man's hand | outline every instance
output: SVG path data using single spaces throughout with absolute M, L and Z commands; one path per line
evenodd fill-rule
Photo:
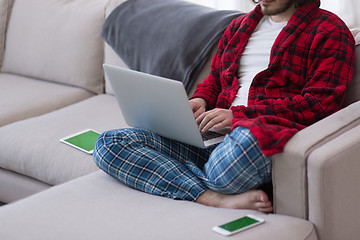
M 195 119 L 197 118 L 206 111 L 206 108 L 207 104 L 205 100 L 201 98 L 194 98 L 189 101 L 191 107 L 194 114 Z
M 196 121 L 199 126 L 199 128 L 201 132 L 205 132 L 212 128 L 217 129 L 219 129 L 224 128 L 228 126 L 231 126 L 231 122 L 234 117 L 232 110 L 219 108 L 218 108 L 202 113 L 198 118 L 197 116 Z

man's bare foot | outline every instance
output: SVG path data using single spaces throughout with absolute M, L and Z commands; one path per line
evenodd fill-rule
M 267 213 L 272 212 L 273 208 L 270 202 L 266 193 L 261 190 L 251 190 L 247 192 L 241 194 L 233 195 L 228 195 L 222 194 L 211 190 L 207 190 L 200 195 L 196 201 L 198 203 L 209 206 L 225 208 L 242 209 L 251 209 L 256 210 Z

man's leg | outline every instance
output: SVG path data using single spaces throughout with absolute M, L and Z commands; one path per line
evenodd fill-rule
M 242 193 L 249 190 L 258 188 L 265 183 L 270 183 L 272 178 L 271 173 L 272 164 L 271 159 L 263 154 L 255 137 L 251 133 L 249 129 L 238 127 L 232 131 L 216 149 L 212 153 L 203 170 L 208 179 L 204 179 L 206 186 L 215 191 L 226 194 L 231 194 Z
M 263 154 L 256 140 L 248 129 L 240 128 L 235 128 L 212 153 L 204 168 L 200 169 L 193 165 L 192 170 L 205 184 L 210 190 L 207 191 L 198 198 L 197 202 L 213 206 L 236 208 L 248 208 L 257 209 L 261 211 L 268 212 L 272 210 L 271 203 L 265 193 L 260 190 L 254 190 L 265 184 L 271 182 L 271 159 Z
M 148 131 L 140 129 L 119 129 L 121 130 L 110 131 L 102 134 L 97 141 L 94 152 L 94 159 L 96 163 L 102 170 L 130 187 L 149 193 L 176 199 L 181 199 L 193 201 L 208 188 L 185 166 L 187 161 L 192 161 L 195 165 L 203 166 L 209 157 L 211 150 L 201 149 L 194 147 L 161 137 Z
M 181 199 L 193 201 L 207 205 L 221 207 L 255 209 L 266 212 L 272 211 L 271 205 L 265 193 L 259 190 L 248 190 L 262 183 L 262 179 L 258 184 L 245 184 L 240 181 L 247 179 L 243 177 L 218 178 L 222 173 L 239 175 L 243 174 L 236 164 L 239 155 L 246 155 L 253 150 L 250 143 L 239 147 L 238 142 L 243 142 L 235 131 L 221 144 L 215 149 L 209 160 L 210 153 L 214 149 L 201 149 L 176 142 L 159 136 L 150 132 L 138 129 L 122 129 L 102 134 L 97 142 L 94 153 L 94 160 L 101 169 L 125 184 L 133 188 L 149 193 L 177 199 Z M 234 155 L 225 154 L 236 150 Z M 215 190 L 208 190 L 209 186 Z M 250 160 L 246 160 L 244 166 Z M 238 182 L 242 187 L 238 187 Z

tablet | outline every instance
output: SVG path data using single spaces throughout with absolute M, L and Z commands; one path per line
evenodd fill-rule
M 92 154 L 94 149 L 95 144 L 97 139 L 100 135 L 101 134 L 91 129 L 87 129 L 82 131 L 81 131 L 60 139 L 60 141 L 64 143 L 82 151 L 89 154 Z

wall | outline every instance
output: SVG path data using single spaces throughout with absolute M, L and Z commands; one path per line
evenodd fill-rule
M 360 9 L 360 0 L 321 0 L 321 6 L 324 8 L 336 13 L 348 24 L 349 28 L 356 28 L 354 27 L 360 28 L 360 13 L 356 13 L 356 9 Z M 197 3 L 220 9 L 238 9 L 245 12 L 249 11 L 253 9 L 254 5 L 250 0 L 191 0 L 186 0 L 188 1 Z
M 354 12 L 354 19 L 355 17 L 354 25 L 350 27 L 353 27 L 360 28 L 360 1 L 358 0 L 352 0 Z M 357 8 L 359 12 L 356 11 Z

